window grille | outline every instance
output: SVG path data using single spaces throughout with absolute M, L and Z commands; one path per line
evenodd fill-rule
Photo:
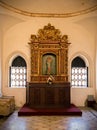
M 87 67 L 72 67 L 72 72 L 71 77 L 72 75 L 71 82 L 71 83 L 73 87 L 76 86 L 87 87 L 88 86 L 87 81 L 88 80 L 87 77 L 87 71 L 88 73 Z
M 72 61 L 71 72 L 71 83 L 72 87 L 88 87 L 88 67 L 86 67 L 86 65 L 83 59 L 79 57 L 77 57 Z
M 19 56 L 17 57 L 13 60 L 12 65 L 10 68 L 10 87 L 15 88 L 21 88 L 26 86 L 27 72 L 26 66 L 26 62 L 25 61 L 22 57 Z

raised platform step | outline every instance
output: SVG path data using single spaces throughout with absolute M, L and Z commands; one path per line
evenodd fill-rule
M 45 108 L 47 109 L 43 108 L 39 109 L 31 108 L 25 104 L 18 112 L 18 116 L 32 116 L 45 115 L 46 116 L 47 114 L 47 116 L 51 115 L 49 116 L 54 115 L 62 115 L 77 116 L 82 116 L 82 111 L 77 107 L 73 104 L 71 104 L 69 108 L 58 108 L 54 109 L 56 108 L 51 109 L 50 107 L 49 109 Z
M 97 103 L 96 103 L 94 104 L 93 105 L 93 109 L 97 110 Z

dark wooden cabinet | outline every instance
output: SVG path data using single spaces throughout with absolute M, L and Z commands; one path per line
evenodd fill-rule
M 58 108 L 69 107 L 70 105 L 70 83 L 57 83 L 49 85 L 50 84 L 42 83 L 28 83 L 27 88 L 27 97 L 26 102 L 30 107 L 35 108 Z

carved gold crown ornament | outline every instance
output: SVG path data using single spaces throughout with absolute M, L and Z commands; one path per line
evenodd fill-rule
M 47 26 L 46 27 L 45 25 L 43 29 L 39 29 L 38 32 L 37 36 L 35 35 L 31 35 L 31 40 L 30 38 L 31 42 L 37 42 L 48 41 L 52 41 L 65 42 L 67 43 L 68 41 L 68 36 L 67 35 L 63 35 L 62 37 L 60 30 L 59 29 L 55 29 L 54 25 L 53 27 L 49 22 Z
M 30 41 L 29 46 L 30 44 L 31 50 L 31 82 L 47 82 L 47 79 L 49 75 L 55 76 L 54 77 L 54 82 L 67 82 L 68 80 L 68 46 L 71 44 L 68 41 L 68 35 L 61 35 L 61 33 L 59 29 L 57 29 L 49 23 L 47 24 L 49 25 L 44 26 L 43 29 L 39 29 L 37 35 L 31 34 Z

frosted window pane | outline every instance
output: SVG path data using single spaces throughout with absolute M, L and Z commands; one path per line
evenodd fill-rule
M 19 81 L 16 81 L 16 86 L 20 85 L 19 84 Z
M 20 81 L 20 85 L 22 86 L 22 81 Z
M 75 81 L 75 85 L 77 85 L 77 81 Z
M 13 67 L 12 72 L 13 73 L 15 73 L 15 69 Z
M 26 82 L 24 80 L 24 85 L 26 85 Z
M 75 73 L 77 73 L 77 69 L 75 69 Z
M 26 73 L 26 69 L 24 69 L 24 73 Z
M 72 81 L 72 85 L 74 85 L 74 81 Z
M 15 85 L 15 81 L 12 81 L 12 85 L 14 86 Z
M 19 77 L 20 76 L 16 75 L 16 79 L 19 79 Z
M 79 73 L 81 73 L 81 69 L 79 69 Z
M 87 87 L 87 75 L 88 71 L 87 73 L 87 67 L 72 67 L 72 71 L 70 72 L 72 72 L 71 81 L 72 86 L 81 86 L 84 87 L 82 86 Z
M 22 75 L 20 75 L 20 79 L 22 79 Z
M 72 75 L 72 79 L 74 79 L 74 75 Z
M 81 75 L 79 75 L 79 79 L 81 79 Z
M 75 79 L 77 79 L 77 75 L 75 75 Z
M 26 86 L 26 68 L 24 67 L 11 67 L 11 87 L 21 87 L 19 86 L 24 87 Z
M 26 79 L 26 76 L 24 74 L 23 78 Z
M 79 85 L 81 85 L 81 81 L 79 81 Z
M 84 71 L 86 70 L 82 69 L 82 73 L 86 72 Z
M 17 73 L 19 73 L 19 69 L 17 67 L 16 72 Z
M 22 71 L 24 70 L 20 69 L 20 73 L 24 72 Z
M 74 69 L 72 69 L 72 73 L 74 73 Z
M 15 75 L 11 75 L 11 78 L 14 79 L 15 79 Z
M 82 79 L 85 79 L 85 75 L 84 76 L 83 74 Z

